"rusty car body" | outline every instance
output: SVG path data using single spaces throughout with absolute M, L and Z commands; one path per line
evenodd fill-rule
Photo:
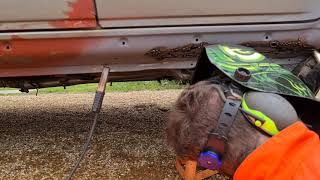
M 108 66 L 110 70 L 110 81 L 150 80 L 167 79 L 190 79 L 191 73 L 195 66 L 202 47 L 208 44 L 223 43 L 241 44 L 252 47 L 275 58 L 290 58 L 296 61 L 304 60 L 311 54 L 313 49 L 320 49 L 320 0 L 314 0 L 267 0 L 235 0 L 231 1 L 209 0 L 196 1 L 192 0 L 132 0 L 128 1 L 118 0 L 1 0 L 0 4 L 0 86 L 20 88 L 24 91 L 30 89 L 57 86 L 65 86 L 84 83 L 97 82 L 103 66 Z

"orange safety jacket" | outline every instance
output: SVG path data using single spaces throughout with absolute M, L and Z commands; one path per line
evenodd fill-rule
M 320 142 L 319 137 L 315 132 L 308 130 L 302 122 L 298 122 L 283 130 L 259 147 L 244 160 L 235 173 L 234 180 L 276 180 L 320 180 Z

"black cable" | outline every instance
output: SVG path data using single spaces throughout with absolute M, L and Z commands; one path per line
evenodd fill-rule
M 92 126 L 91 127 L 89 134 L 88 134 L 86 142 L 83 147 L 82 153 L 81 153 L 79 158 L 74 165 L 71 171 L 66 179 L 69 180 L 71 180 L 72 177 L 74 173 L 75 173 L 81 162 L 84 158 L 89 147 L 93 134 L 95 130 L 98 118 L 102 105 L 103 100 L 104 98 L 106 86 L 110 69 L 106 67 L 104 67 L 102 72 L 95 96 L 92 108 L 92 112 L 95 114 Z
M 75 164 L 74 165 L 72 171 L 71 171 L 66 179 L 69 180 L 71 180 L 72 177 L 74 173 L 75 173 L 81 162 L 85 156 L 86 153 L 89 147 L 93 134 L 95 130 L 99 114 L 99 112 L 95 112 L 95 114 L 92 126 L 91 127 L 90 131 L 87 137 L 86 143 L 84 144 L 82 152 L 79 158 Z

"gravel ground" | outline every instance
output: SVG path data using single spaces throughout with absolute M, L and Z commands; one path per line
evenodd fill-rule
M 33 95 L 11 96 L 0 96 L 2 102 L 0 106 L 1 113 L 0 122 L 0 179 L 64 179 L 78 157 L 92 122 L 92 114 L 89 114 L 94 96 L 91 92 L 80 94 L 41 94 L 37 97 Z M 166 147 L 164 129 L 167 112 L 181 91 L 176 90 L 166 91 L 151 91 L 123 93 L 110 93 L 106 96 L 99 122 L 89 151 L 73 179 L 179 179 L 174 167 L 174 154 Z

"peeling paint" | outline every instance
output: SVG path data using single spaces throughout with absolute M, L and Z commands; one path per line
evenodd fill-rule
M 50 22 L 48 23 L 51 25 L 58 28 L 92 28 L 96 27 L 97 23 L 96 25 L 95 12 L 93 2 L 92 0 L 76 0 L 75 2 L 67 1 L 68 6 L 70 10 L 64 13 L 67 18 L 67 20 L 61 20 Z

